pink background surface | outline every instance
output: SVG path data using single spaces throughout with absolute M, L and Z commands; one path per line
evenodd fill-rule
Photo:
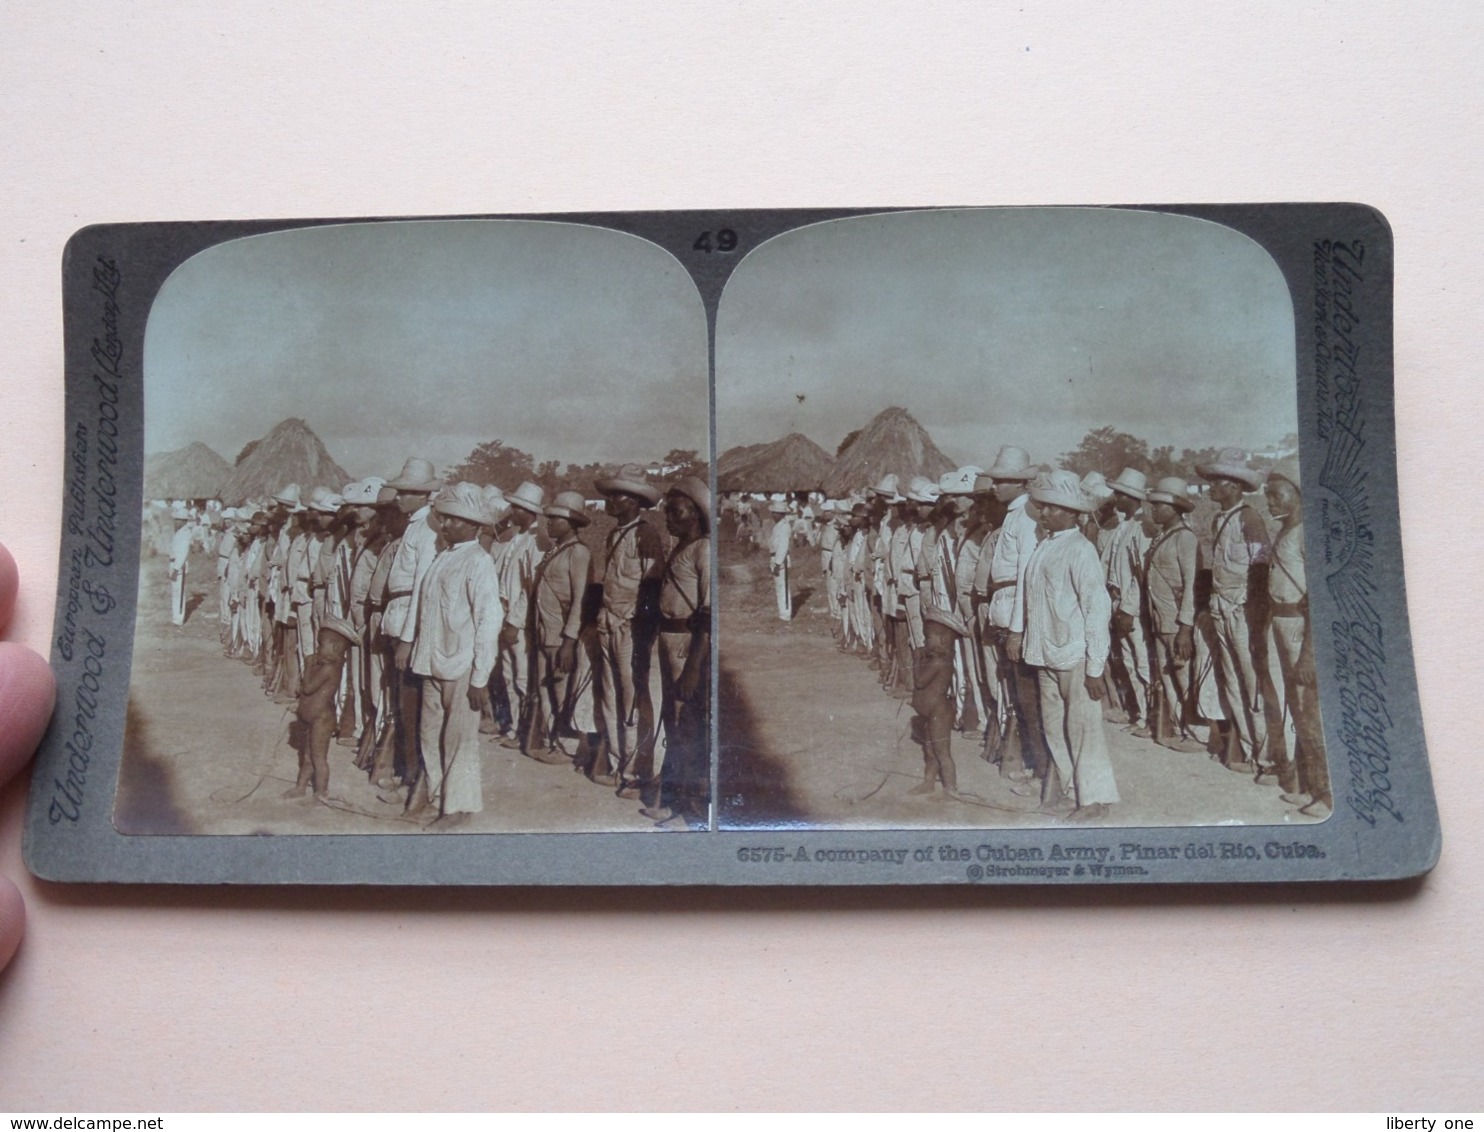
M 23 876 L 19 847 L 23 784 L 0 802 L 0 864 L 27 892 L 30 934 L 0 985 L 0 1108 L 49 1111 L 304 1108 L 1466 1108 L 1484 1097 L 1481 862 L 1484 816 L 1477 773 L 1481 549 L 1473 514 L 1484 472 L 1477 426 L 1480 229 L 1481 11 L 1461 5 L 1238 4 L 1201 12 L 1185 4 L 1064 4 L 1043 12 L 1002 5 L 585 4 L 233 6 L 83 3 L 0 7 L 0 342 L 5 343 L 0 530 L 28 584 L 11 637 L 47 650 L 63 465 L 59 261 L 64 240 L 82 224 L 107 221 L 651 208 L 1359 199 L 1383 209 L 1395 229 L 1397 437 L 1410 614 L 1445 845 L 1440 866 L 1408 888 L 945 892 L 184 891 L 41 885 Z

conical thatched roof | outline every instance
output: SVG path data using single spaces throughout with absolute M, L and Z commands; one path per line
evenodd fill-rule
M 322 486 L 338 492 L 353 478 L 330 457 L 321 440 L 302 419 L 290 418 L 276 425 L 237 467 L 224 487 L 221 498 L 229 505 L 235 505 L 247 499 L 271 496 L 291 483 L 299 483 L 303 497 L 307 499 L 313 487 Z
M 771 493 L 820 490 L 835 462 L 827 451 L 800 433 L 792 433 L 772 443 L 731 448 L 717 459 L 718 490 L 726 492 L 742 491 Z
M 887 473 L 898 473 L 904 485 L 913 476 L 921 475 L 935 479 L 958 466 L 937 448 L 927 431 L 903 408 L 891 407 L 878 414 L 839 457 L 823 486 L 826 493 L 832 496 L 842 496 L 875 483 Z
M 145 460 L 143 488 L 144 499 L 202 499 L 217 498 L 232 474 L 232 467 L 225 459 L 204 443 L 197 441 L 181 449 L 147 456 Z

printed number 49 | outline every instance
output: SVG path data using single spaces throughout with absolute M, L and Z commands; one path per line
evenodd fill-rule
M 693 250 L 709 253 L 714 251 L 725 253 L 731 252 L 736 249 L 738 241 L 736 233 L 730 229 L 725 228 L 719 230 L 714 234 L 710 231 L 703 231 L 696 239 L 693 245 Z

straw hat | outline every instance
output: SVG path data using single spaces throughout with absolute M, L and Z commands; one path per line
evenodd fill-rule
M 564 491 L 557 494 L 552 503 L 544 509 L 545 516 L 565 519 L 577 526 L 586 526 L 591 522 L 585 511 L 585 500 L 581 493 L 574 491 Z
M 770 513 L 775 514 L 786 514 L 790 511 L 787 502 L 780 500 L 770 501 L 769 508 Z
M 398 494 L 395 488 L 385 484 L 378 490 L 375 502 L 377 506 L 381 506 L 395 503 Z
M 1089 472 L 1082 478 L 1081 485 L 1082 490 L 1093 502 L 1095 506 L 1099 506 L 1113 496 L 1113 490 L 1102 473 L 1094 470 Z
M 304 510 L 301 500 L 301 491 L 299 483 L 290 483 L 274 496 L 274 500 L 288 508 L 291 513 L 296 513 Z
M 375 506 L 381 489 L 385 484 L 385 480 L 381 477 L 368 477 L 354 483 L 346 485 L 341 494 L 345 504 L 355 506 Z
M 352 623 L 346 619 L 332 615 L 327 614 L 321 617 L 319 627 L 321 632 L 328 631 L 336 633 L 343 637 L 352 644 L 360 644 L 360 637 Z
M 510 511 L 510 505 L 503 492 L 497 485 L 486 485 L 480 489 L 486 513 L 490 516 L 492 523 L 498 522 Z
M 437 476 L 431 461 L 413 456 L 406 461 L 401 471 L 388 485 L 400 491 L 431 493 L 438 490 L 442 485 L 442 480 Z
M 1225 478 L 1241 482 L 1251 491 L 1257 490 L 1262 484 L 1265 478 L 1264 474 L 1249 467 L 1244 452 L 1235 448 L 1223 448 L 1215 460 L 1207 464 L 1197 464 L 1196 471 L 1201 477 L 1209 480 L 1213 478 Z
M 973 493 L 975 483 L 984 470 L 976 466 L 964 466 L 952 472 L 947 472 L 940 478 L 938 486 L 942 494 L 967 496 Z
M 662 494 L 656 488 L 647 482 L 643 468 L 636 464 L 624 464 L 614 476 L 596 479 L 595 485 L 599 491 L 605 494 L 621 493 L 636 497 L 647 506 L 655 506 L 659 501 Z
M 433 503 L 433 509 L 441 514 L 466 520 L 482 526 L 492 524 L 494 520 L 486 506 L 481 488 L 473 483 L 459 482 L 439 492 Z
M 343 503 L 341 497 L 327 488 L 320 486 L 313 489 L 309 505 L 310 509 L 324 513 L 335 514 Z
M 925 504 L 932 504 L 937 502 L 941 493 L 939 486 L 924 476 L 915 476 L 910 482 L 905 496 L 909 501 Z
M 1147 492 L 1147 500 L 1152 503 L 1166 503 L 1174 505 L 1178 509 L 1187 513 L 1193 511 L 1195 507 L 1194 501 L 1190 499 L 1188 483 L 1182 477 L 1166 477 L 1159 480 L 1153 489 Z
M 510 505 L 538 515 L 543 513 L 545 497 L 544 490 L 541 486 L 526 480 L 514 492 L 505 498 Z
M 680 479 L 669 488 L 667 494 L 679 494 L 691 500 L 701 512 L 705 516 L 709 519 L 711 511 L 711 493 L 706 483 L 694 476 L 688 476 Z
M 883 496 L 894 502 L 900 501 L 899 490 L 899 476 L 893 472 L 883 476 L 875 486 L 867 488 L 867 492 Z
M 1074 473 L 1060 469 L 1038 474 L 1031 483 L 1029 491 L 1032 500 L 1039 504 L 1056 506 L 1082 513 L 1091 513 L 1096 507 L 1088 496 Z
M 922 606 L 921 614 L 924 622 L 935 623 L 945 626 L 959 636 L 969 636 L 969 630 L 962 618 L 955 612 L 924 602 Z
M 983 473 L 993 480 L 1030 480 L 1035 474 L 1028 452 L 1018 447 L 1006 445 L 1001 447 L 992 466 Z
M 1144 472 L 1126 466 L 1109 485 L 1113 491 L 1126 495 L 1138 500 L 1145 500 L 1147 493 L 1147 480 Z
M 1281 458 L 1269 473 L 1268 478 L 1278 477 L 1287 481 L 1296 488 L 1301 488 L 1299 462 L 1297 453 Z

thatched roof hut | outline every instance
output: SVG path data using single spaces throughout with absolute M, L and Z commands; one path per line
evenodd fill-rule
M 235 505 L 247 499 L 271 496 L 291 483 L 298 483 L 306 500 L 315 486 L 322 486 L 338 493 L 353 478 L 332 459 L 320 439 L 301 418 L 289 418 L 274 427 L 236 468 L 223 488 L 221 497 L 226 504 Z
M 878 414 L 840 455 L 823 485 L 823 491 L 832 496 L 842 496 L 875 483 L 887 473 L 897 473 L 905 484 L 911 477 L 920 475 L 936 480 L 944 473 L 959 466 L 939 450 L 926 430 L 902 407 L 890 407 Z
M 719 455 L 717 466 L 718 489 L 723 492 L 742 491 L 764 493 L 819 491 L 834 465 L 834 460 L 827 451 L 800 433 L 792 433 L 772 443 L 737 447 Z
M 218 498 L 232 474 L 232 467 L 225 459 L 204 443 L 197 441 L 182 449 L 145 456 L 143 494 L 145 499 L 201 499 Z

